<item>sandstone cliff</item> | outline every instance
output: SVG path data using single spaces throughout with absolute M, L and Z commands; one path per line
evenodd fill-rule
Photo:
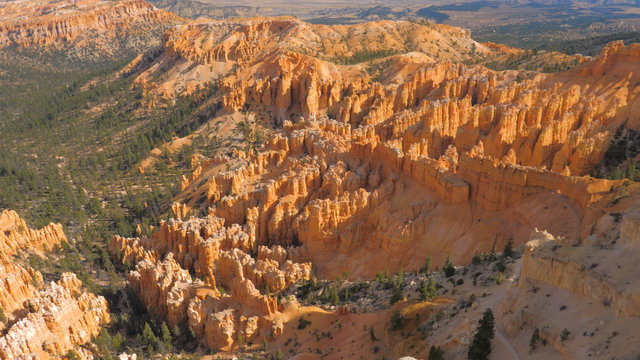
M 270 317 L 282 311 L 268 293 L 283 290 L 309 275 L 312 262 L 319 278 L 334 278 L 348 273 L 351 278 L 371 278 L 380 271 L 418 270 L 428 253 L 439 267 L 448 255 L 457 263 L 468 263 L 475 253 L 503 247 L 510 238 L 516 247 L 526 243 L 532 230 L 540 228 L 579 247 L 532 241 L 525 255 L 521 283 L 544 283 L 561 295 L 609 304 L 608 317 L 637 316 L 635 284 L 627 289 L 615 269 L 589 263 L 589 254 L 605 243 L 586 239 L 601 203 L 611 201 L 611 191 L 627 186 L 622 182 L 589 177 L 594 165 L 600 162 L 617 128 L 634 122 L 633 110 L 640 108 L 638 47 L 612 43 L 599 57 L 561 74 L 491 70 L 462 63 L 474 52 L 495 56 L 513 53 L 513 49 L 475 43 L 465 31 L 453 27 L 381 22 L 345 26 L 314 26 L 292 18 L 254 19 L 233 21 L 198 20 L 165 33 L 165 53 L 137 79 L 154 96 L 170 101 L 209 81 L 217 82 L 222 109 L 217 115 L 240 118 L 253 115 L 272 131 L 266 142 L 246 151 L 231 148 L 212 159 L 196 158 L 191 174 L 184 174 L 173 211 L 181 219 L 198 210 L 209 212 L 207 218 L 165 221 L 150 238 L 130 239 L 114 237 L 109 248 L 116 262 L 135 266 L 128 279 L 148 307 L 155 307 L 174 324 L 185 318 L 209 348 L 232 349 L 238 336 L 279 335 L 284 328 Z M 526 310 L 525 286 L 503 305 L 510 317 L 508 334 L 516 334 L 521 324 L 539 324 L 534 312 Z M 545 335 L 563 354 L 557 322 L 544 329 Z M 616 255 L 627 256 L 623 249 L 604 256 L 609 264 Z M 634 226 L 624 222 L 626 234 L 634 233 Z M 399 38 L 414 40 L 400 45 Z M 632 243 L 628 236 L 619 242 Z
M 101 330 L 101 325 L 109 321 L 109 315 L 106 300 L 93 294 L 83 291 L 81 282 L 72 273 L 65 273 L 58 282 L 52 282 L 36 295 L 25 303 L 26 315 L 12 324 L 0 339 L 0 359 L 17 359 L 38 358 L 42 359 L 57 358 L 66 355 L 68 350 L 79 344 L 90 342 Z

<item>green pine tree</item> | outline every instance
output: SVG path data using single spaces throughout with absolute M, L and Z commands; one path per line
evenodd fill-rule
M 478 327 L 468 351 L 468 360 L 487 360 L 491 352 L 491 342 L 495 334 L 495 321 L 493 313 L 490 309 L 487 308 L 484 313 L 482 318 L 479 321 Z
M 428 360 L 444 360 L 444 351 L 438 346 L 436 346 L 432 345 L 429 352 L 428 356 Z
M 450 258 L 448 255 L 447 258 L 443 267 L 443 271 L 445 275 L 447 278 L 451 277 L 455 275 L 455 268 L 451 262 Z
M 503 251 L 503 255 L 506 257 L 513 257 L 513 250 L 512 237 L 509 237 L 508 242 L 507 242 Z
M 164 322 L 163 321 L 161 328 L 162 341 L 167 348 L 170 349 L 172 345 L 172 338 L 171 333 L 166 323 Z
M 420 270 L 421 273 L 426 274 L 431 273 L 432 259 L 430 254 L 428 254 L 425 260 L 423 265 Z

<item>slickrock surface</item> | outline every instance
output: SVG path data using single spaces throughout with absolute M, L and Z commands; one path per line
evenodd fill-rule
M 311 272 L 311 264 L 292 261 L 293 255 L 281 246 L 260 246 L 256 240 L 255 228 L 250 225 L 242 226 L 225 226 L 224 219 L 212 216 L 205 218 L 192 218 L 186 221 L 172 220 L 162 222 L 159 230 L 149 238 L 136 239 L 114 236 L 108 248 L 115 262 L 123 265 L 127 264 L 136 266 L 128 275 L 129 284 L 147 307 L 152 308 L 160 315 L 166 317 L 171 327 L 185 320 L 211 349 L 230 350 L 239 338 L 249 341 L 265 337 L 270 339 L 279 336 L 275 315 L 280 311 L 276 299 L 268 293 L 282 290 L 301 279 L 309 279 Z
M 84 290 L 80 281 L 71 273 L 64 273 L 59 281 L 43 284 L 43 275 L 30 267 L 16 263 L 14 256 L 20 251 L 30 251 L 39 256 L 59 246 L 67 240 L 60 224 L 50 224 L 45 228 L 37 230 L 28 228 L 26 223 L 14 211 L 4 210 L 0 216 L 0 306 L 7 316 L 7 322 L 2 324 L 2 330 L 0 338 L 0 359 L 41 359 L 58 358 L 67 354 L 68 350 L 91 341 L 93 337 L 99 334 L 102 325 L 110 320 L 106 300 Z

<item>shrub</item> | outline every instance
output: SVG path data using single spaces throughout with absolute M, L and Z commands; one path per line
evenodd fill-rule
M 496 270 L 499 272 L 504 272 L 506 269 L 506 259 L 504 256 L 500 256 L 497 261 L 495 265 Z
M 391 315 L 390 321 L 392 326 L 392 330 L 398 330 L 402 328 L 404 324 L 405 320 L 403 316 L 401 314 L 399 310 L 394 310 Z
M 475 253 L 472 259 L 472 264 L 478 266 L 476 265 L 481 265 L 484 259 L 484 257 L 483 255 L 479 253 Z
M 560 336 L 561 341 L 563 342 L 567 340 L 568 340 L 569 334 L 570 336 L 570 331 L 569 331 L 565 328 L 564 328 Z
M 299 318 L 298 325 L 297 329 L 301 330 L 305 328 L 312 323 L 311 322 L 311 321 L 304 319 L 304 317 L 302 316 Z
M 448 256 L 443 267 L 443 271 L 445 275 L 447 278 L 451 277 L 455 275 L 455 268 L 451 262 L 450 259 L 450 257 Z
M 529 345 L 531 350 L 535 349 L 535 345 L 536 345 L 540 338 L 540 333 L 538 328 L 536 328 L 533 332 L 531 337 Z
M 67 353 L 66 356 L 68 360 L 78 360 L 82 359 L 80 357 L 74 350 L 70 349 Z

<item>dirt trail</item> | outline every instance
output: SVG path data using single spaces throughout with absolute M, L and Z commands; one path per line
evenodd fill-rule
M 500 360 L 520 360 L 521 358 L 515 348 L 511 343 L 509 339 L 503 332 L 499 325 L 499 321 L 496 321 L 495 334 L 495 340 L 493 344 L 494 348 L 492 352 L 491 359 Z M 505 280 L 506 286 L 501 287 L 492 297 L 486 305 L 491 308 L 496 316 L 500 315 L 496 308 L 499 303 L 500 303 L 511 287 L 515 285 L 516 281 L 520 278 L 522 267 L 522 257 L 513 264 L 513 273 L 509 278 Z

